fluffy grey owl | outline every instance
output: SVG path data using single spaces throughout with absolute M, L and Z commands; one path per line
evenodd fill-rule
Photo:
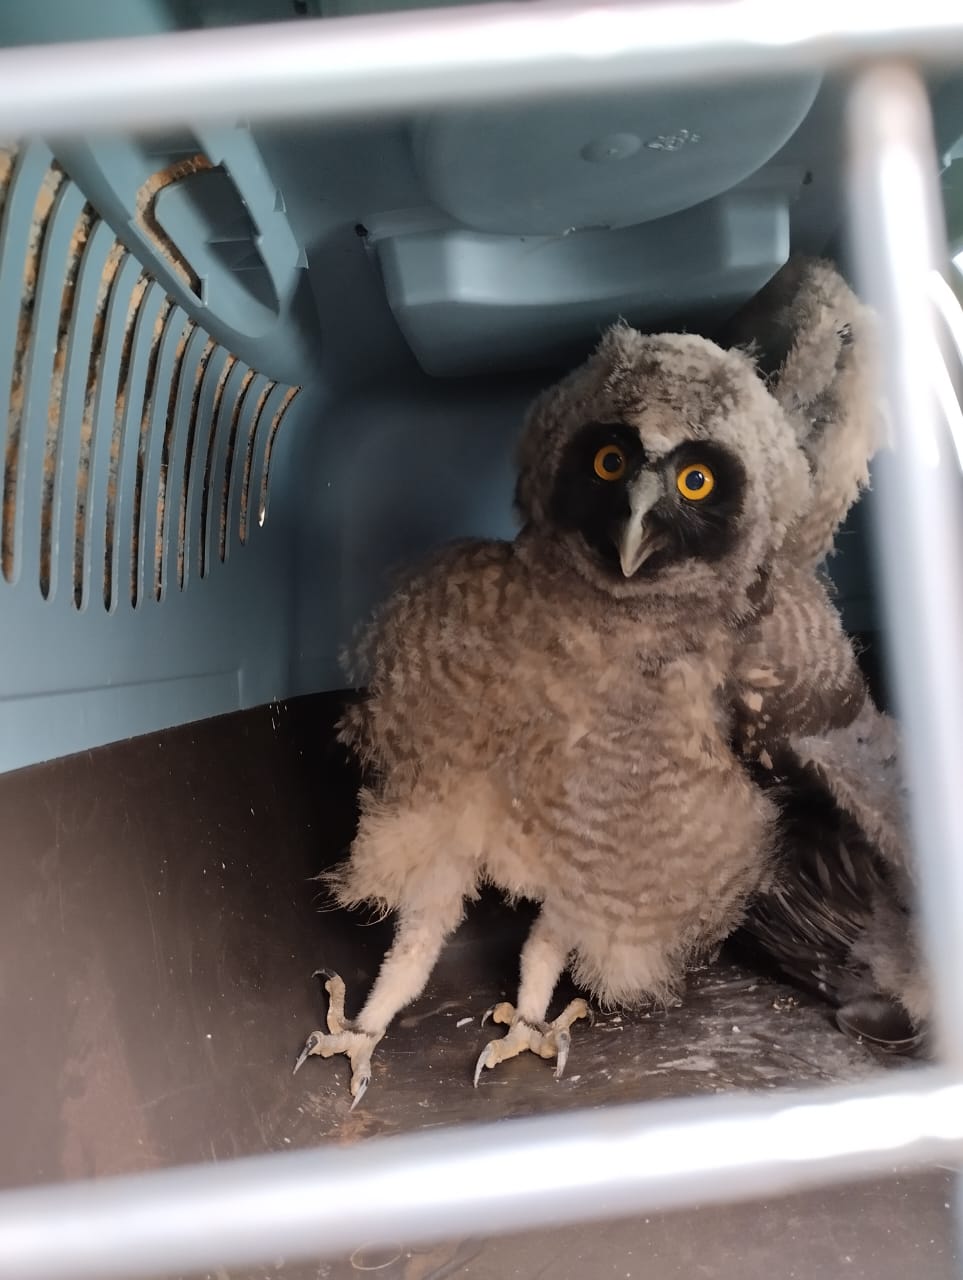
M 509 1031 L 483 1049 L 475 1073 L 526 1050 L 565 1065 L 571 1023 L 588 1012 L 580 1000 L 549 1024 L 546 1013 L 558 978 L 569 965 L 577 981 L 606 1004 L 666 997 L 693 959 L 730 933 L 769 863 L 775 807 L 733 754 L 719 692 L 733 668 L 737 629 L 757 605 L 760 567 L 770 563 L 809 499 L 809 472 L 785 415 L 745 355 L 688 335 L 643 336 L 621 325 L 609 331 L 590 360 L 536 403 L 522 432 L 517 500 L 525 527 L 513 543 L 486 542 L 453 547 L 388 601 L 365 644 L 366 699 L 346 714 L 341 733 L 375 777 L 362 793 L 360 826 L 346 863 L 333 874 L 338 900 L 397 912 L 395 940 L 357 1019 L 344 1021 L 344 983 L 329 976 L 328 1032 L 311 1034 L 300 1056 L 348 1054 L 355 1102 L 368 1086 L 372 1051 L 399 1010 L 422 991 L 448 935 L 483 881 L 540 903 L 540 913 L 523 949 L 517 1002 L 494 1011 Z
M 894 1050 L 917 1048 L 930 1008 L 915 935 L 913 877 L 895 725 L 873 705 L 819 567 L 846 515 L 868 478 L 868 464 L 877 444 L 872 318 L 832 267 L 822 262 L 791 262 L 746 315 L 747 328 L 766 334 L 770 387 L 792 423 L 813 475 L 811 498 L 772 563 L 766 600 L 745 628 L 731 687 L 735 710 L 737 747 L 753 765 L 755 778 L 781 806 L 776 882 L 753 900 L 743 934 L 799 984 L 836 1004 L 841 1028 Z

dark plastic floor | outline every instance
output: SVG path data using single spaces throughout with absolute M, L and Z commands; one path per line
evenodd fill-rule
M 334 700 L 316 699 L 176 730 L 0 778 L 5 884 L 0 903 L 0 985 L 4 1030 L 0 1043 L 0 1183 L 5 1186 L 107 1174 L 330 1142 L 343 1143 L 392 1132 L 648 1098 L 862 1078 L 877 1070 L 901 1070 L 838 1035 L 823 1010 L 783 987 L 724 962 L 694 976 L 682 1007 L 646 1015 L 602 1015 L 593 1030 L 577 1027 L 566 1079 L 556 1084 L 548 1065 L 529 1056 L 504 1065 L 471 1088 L 472 1063 L 488 1036 L 478 1019 L 491 1002 L 512 995 L 517 955 L 529 918 L 490 897 L 479 903 L 451 943 L 428 990 L 378 1047 L 373 1083 L 361 1108 L 350 1114 L 346 1062 L 310 1060 L 295 1080 L 289 1072 L 304 1037 L 323 1017 L 322 992 L 310 972 L 321 964 L 339 969 L 348 984 L 349 1008 L 365 994 L 390 936 L 390 928 L 325 911 L 310 878 L 347 846 L 352 833 L 354 784 L 329 736 Z M 672 1280 L 697 1276 L 717 1280 L 943 1277 L 954 1275 L 949 1172 L 899 1177 L 757 1205 L 690 1212 L 411 1251 L 408 1245 L 343 1261 L 256 1269 L 242 1276 L 307 1280 L 365 1275 L 421 1280 L 461 1275 L 478 1280 Z

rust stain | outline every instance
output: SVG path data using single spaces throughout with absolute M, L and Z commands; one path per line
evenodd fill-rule
M 105 608 L 110 609 L 113 596 L 113 569 L 118 482 L 135 328 L 151 279 L 143 270 L 131 290 L 122 346 L 110 447 L 106 506 L 103 595 Z
M 293 401 L 302 390 L 300 385 L 289 389 L 282 400 L 272 420 L 266 443 L 259 501 L 259 523 L 263 524 L 266 517 L 269 493 L 270 474 L 273 452 L 279 430 L 284 417 Z
M 106 311 L 120 268 L 128 253 L 124 245 L 115 240 L 108 253 L 100 278 L 95 302 L 83 413 L 81 422 L 75 509 L 73 593 L 75 607 L 80 608 L 83 602 L 84 588 L 84 555 L 95 405 L 100 381 L 106 323 Z
M 0 141 L 0 218 L 2 218 L 7 196 L 9 191 L 10 183 L 19 152 L 17 145 Z
M 4 195 L 9 182 L 18 153 L 18 148 L 14 145 L 0 142 L 0 212 L 2 212 Z
M 57 488 L 57 473 L 62 435 L 62 399 L 66 370 L 68 338 L 73 326 L 78 276 L 83 255 L 98 218 L 91 206 L 85 203 L 71 236 L 62 291 L 57 340 L 54 354 L 48 405 L 43 471 L 43 489 L 41 498 L 40 547 L 40 587 L 43 598 L 49 598 L 52 580 L 52 534 Z
M 222 497 L 219 530 L 219 558 L 222 563 L 226 560 L 227 536 L 227 528 L 229 508 L 231 479 L 238 427 L 241 413 L 248 389 L 255 376 L 255 371 L 249 369 L 243 379 L 234 405 L 228 442 Z
M 191 405 L 180 499 L 178 526 L 177 559 L 178 585 L 182 591 L 185 584 L 185 557 L 187 526 L 187 510 L 190 479 L 193 463 L 199 405 L 204 377 L 211 358 L 217 348 L 215 341 L 209 338 L 199 360 Z
M 260 396 L 250 419 L 241 486 L 239 525 L 239 537 L 242 544 L 246 543 L 247 533 L 247 520 L 250 482 L 253 460 L 253 456 L 258 428 L 268 396 L 278 386 L 277 382 L 270 382 Z
M 154 403 L 154 396 L 161 341 L 174 305 L 172 298 L 166 297 L 153 327 L 143 398 L 140 427 L 138 436 L 131 532 L 130 598 L 132 607 L 136 607 L 139 597 L 140 532 L 145 468 Z
M 201 577 L 205 577 L 209 570 L 209 557 L 208 553 L 211 480 L 218 422 L 228 377 L 239 362 L 238 357 L 231 355 L 227 361 L 221 374 L 215 393 L 208 433 L 208 439 L 201 497 L 200 525 L 199 568 Z
M 178 277 L 196 296 L 200 297 L 200 280 L 188 261 L 157 221 L 155 209 L 157 198 L 160 192 L 197 173 L 213 171 L 215 167 L 205 154 L 197 153 L 190 156 L 180 158 L 165 168 L 154 173 L 142 184 L 135 197 L 135 225 L 152 244 Z
M 25 254 L 19 315 L 15 340 L 13 368 L 10 389 L 4 464 L 2 515 L 0 522 L 0 565 L 5 580 L 12 581 L 14 571 L 17 493 L 21 438 L 26 387 L 25 380 L 31 348 L 31 336 L 37 283 L 41 259 L 55 199 L 67 176 L 59 166 L 53 163 L 43 177 L 35 201 Z

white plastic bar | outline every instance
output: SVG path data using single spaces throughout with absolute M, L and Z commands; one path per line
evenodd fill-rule
M 949 266 L 927 94 L 918 73 L 904 66 L 889 66 L 865 73 L 852 95 L 849 124 L 849 178 L 855 249 L 863 292 L 880 312 L 884 347 L 884 387 L 890 414 L 893 451 L 879 455 L 876 468 L 878 532 L 900 716 L 905 730 L 915 843 L 923 877 L 922 900 L 935 993 L 937 1030 L 942 1058 L 963 1072 L 963 735 L 963 478 L 951 421 L 941 410 L 937 392 L 940 376 L 947 377 L 935 329 L 934 277 Z
M 9 1193 L 0 1198 L 0 1279 L 5 1280 L 111 1280 L 325 1256 L 343 1257 L 362 1244 L 411 1243 L 620 1216 L 639 1212 L 773 1195 L 859 1175 L 958 1159 L 963 1153 L 963 1084 L 920 1070 L 868 1087 L 644 1104 L 378 1140 L 346 1148 L 267 1156 L 115 1180 Z
M 883 310 L 886 361 L 899 459 L 883 495 L 902 704 L 905 708 L 932 954 L 947 977 L 937 985 L 940 1031 L 948 1065 L 939 1071 L 890 1076 L 865 1088 L 644 1105 L 417 1135 L 338 1149 L 280 1155 L 101 1182 L 0 1195 L 0 1279 L 16 1280 L 130 1277 L 347 1252 L 358 1244 L 487 1233 L 778 1193 L 906 1165 L 963 1160 L 963 1028 L 952 980 L 963 971 L 963 860 L 951 790 L 963 777 L 952 737 L 960 722 L 959 680 L 961 563 L 946 433 L 931 396 L 932 313 L 926 304 L 928 273 L 941 256 L 927 106 L 915 72 L 867 70 L 853 97 L 850 118 L 855 230 L 873 295 Z M 35 51 L 0 57 L 0 133 L 177 123 L 188 106 L 192 117 L 353 111 L 542 89 L 767 72 L 905 49 L 918 55 L 962 59 L 963 17 L 954 6 L 922 0 L 900 18 L 880 16 L 891 6 L 813 3 L 784 16 L 774 3 L 711 3 L 592 9 L 542 4 L 297 27 L 209 33 L 111 46 Z
M 498 4 L 209 30 L 0 52 L 0 136 L 55 135 L 175 127 L 197 119 L 207 122 L 377 113 L 509 95 L 516 97 L 643 83 L 649 86 L 680 81 L 783 74 L 901 53 L 940 63 L 963 61 L 963 25 L 957 0 L 917 0 L 907 5 L 866 0 L 694 0 L 634 0 L 596 5 L 582 0 L 529 0 L 516 4 Z

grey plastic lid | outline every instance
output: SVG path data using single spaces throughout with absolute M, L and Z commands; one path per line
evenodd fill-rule
M 421 122 L 413 131 L 415 161 L 432 203 L 468 228 L 495 233 L 529 235 L 564 233 L 574 229 L 623 227 L 645 223 L 691 207 L 730 189 L 764 165 L 786 142 L 807 115 L 820 86 L 819 76 L 785 80 L 775 93 L 770 83 L 637 92 L 587 100 L 579 98 L 441 113 Z

